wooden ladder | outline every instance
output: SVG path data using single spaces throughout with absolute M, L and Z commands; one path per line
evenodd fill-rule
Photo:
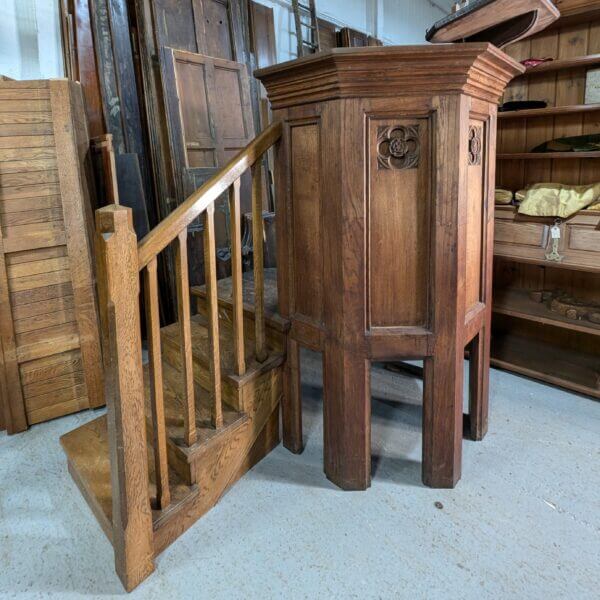
M 292 0 L 292 5 L 295 23 L 297 42 L 297 52 L 299 57 L 318 52 L 320 48 L 318 28 L 315 4 L 315 0 L 308 0 L 308 4 L 304 4 L 297 0 Z M 302 17 L 310 17 L 310 23 L 303 22 Z M 308 34 L 308 39 L 305 39 L 304 34 L 305 30 Z

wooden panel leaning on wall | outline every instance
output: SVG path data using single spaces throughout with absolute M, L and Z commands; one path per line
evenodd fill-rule
M 83 173 L 83 163 L 89 145 L 80 85 L 64 80 L 40 81 L 0 81 L 0 360 L 0 404 L 5 428 L 11 433 L 22 431 L 32 424 L 82 409 L 104 405 L 99 335 L 89 230 L 91 224 L 87 183 Z

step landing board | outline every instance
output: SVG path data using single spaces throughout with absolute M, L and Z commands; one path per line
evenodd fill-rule
M 107 417 L 104 415 L 62 436 L 60 442 L 67 456 L 69 471 L 107 536 L 112 543 L 112 491 L 107 424 Z M 169 469 L 169 476 L 171 495 L 171 504 L 164 510 L 152 510 L 153 526 L 155 530 L 171 515 L 175 514 L 181 510 L 199 494 L 197 486 L 186 486 L 173 469 Z M 156 492 L 152 447 L 148 444 L 148 458 L 150 483 L 148 492 L 150 498 L 155 498 Z

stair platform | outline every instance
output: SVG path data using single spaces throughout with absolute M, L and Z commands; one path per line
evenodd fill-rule
M 102 529 L 112 543 L 112 488 L 110 468 L 107 416 L 103 415 L 61 437 L 61 444 L 67 456 L 69 471 L 100 524 Z M 153 527 L 157 531 L 165 521 L 187 505 L 199 493 L 198 486 L 187 486 L 172 468 L 169 473 L 171 496 L 171 504 L 164 510 L 152 510 Z M 153 499 L 156 495 L 155 477 L 152 446 L 148 443 L 148 459 L 150 480 L 149 497 Z

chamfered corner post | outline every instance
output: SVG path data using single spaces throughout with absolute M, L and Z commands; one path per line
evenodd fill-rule
M 433 240 L 433 296 L 434 354 L 424 359 L 422 478 L 424 485 L 436 488 L 453 488 L 461 478 L 463 411 L 465 284 L 466 245 L 465 240 L 466 204 L 464 197 L 467 183 L 465 161 L 461 158 L 467 155 L 467 142 L 466 125 L 469 119 L 470 100 L 466 95 L 441 95 L 434 98 L 436 133 L 436 168 Z
M 153 530 L 150 498 L 144 403 L 144 391 L 139 304 L 139 279 L 137 241 L 133 228 L 131 208 L 111 204 L 96 211 L 96 243 L 98 266 L 98 282 L 104 347 L 105 386 L 111 470 L 113 542 L 116 570 L 126 590 L 132 590 L 154 570 Z

